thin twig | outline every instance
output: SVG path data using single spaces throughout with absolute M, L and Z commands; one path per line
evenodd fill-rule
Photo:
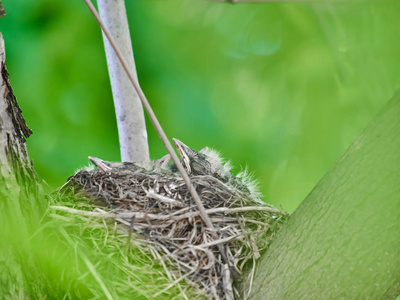
M 90 217 L 111 218 L 116 218 L 129 219 L 133 217 L 137 219 L 143 219 L 147 218 L 153 220 L 162 220 L 173 219 L 177 221 L 188 218 L 193 217 L 199 216 L 200 214 L 198 211 L 186 213 L 185 214 L 172 216 L 169 214 L 163 215 L 157 214 L 153 214 L 138 212 L 121 213 L 103 212 L 84 211 L 82 210 L 71 208 L 63 206 L 50 206 L 50 208 L 61 211 L 64 211 L 73 214 L 81 215 Z M 262 207 L 250 206 L 248 207 L 240 207 L 234 208 L 222 207 L 209 209 L 205 210 L 207 214 L 212 214 L 220 212 L 227 214 L 232 214 L 240 212 L 259 211 L 270 212 L 272 208 L 266 207 Z
M 185 206 L 183 203 L 165 196 L 160 195 L 150 191 L 150 192 L 147 193 L 147 196 L 153 199 L 158 200 L 162 202 L 174 205 L 179 207 L 183 207 Z

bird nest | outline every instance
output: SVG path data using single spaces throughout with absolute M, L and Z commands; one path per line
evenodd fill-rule
M 168 272 L 171 282 L 177 282 L 183 278 L 198 291 L 197 294 L 216 299 L 244 299 L 250 288 L 255 261 L 268 246 L 275 233 L 288 214 L 262 202 L 241 178 L 219 172 L 212 174 L 197 174 L 192 170 L 190 179 L 199 196 L 214 227 L 214 231 L 206 226 L 192 197 L 184 181 L 172 167 L 145 167 L 138 164 L 128 164 L 104 170 L 81 170 L 69 178 L 68 182 L 59 191 L 59 195 L 72 195 L 80 201 L 85 200 L 104 206 L 104 211 L 85 211 L 59 206 L 53 208 L 79 214 L 114 219 L 129 231 L 135 233 L 134 238 L 140 240 L 140 244 L 150 248 L 155 258 L 168 268 Z M 247 265 L 251 265 L 245 279 L 241 277 Z M 236 287 L 240 279 L 241 289 Z

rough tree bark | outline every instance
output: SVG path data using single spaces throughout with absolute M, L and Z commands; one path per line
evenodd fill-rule
M 1 190 L 1 194 L 16 193 L 13 185 L 13 181 L 23 188 L 22 180 L 37 181 L 37 176 L 34 170 L 28 154 L 25 142 L 25 138 L 29 137 L 32 132 L 27 126 L 22 114 L 21 110 L 18 105 L 8 78 L 8 72 L 5 65 L 5 52 L 4 41 L 0 32 L 0 71 L 1 69 L 0 81 L 0 154 Z M 23 191 L 28 194 L 32 191 Z
M 13 240 L 13 233 L 18 232 L 20 236 L 29 237 L 28 228 L 29 224 L 16 221 L 25 218 L 32 221 L 42 216 L 32 216 L 32 211 L 41 211 L 33 208 L 41 208 L 44 213 L 45 206 L 44 201 L 39 201 L 38 195 L 39 191 L 38 178 L 33 168 L 32 163 L 28 155 L 25 140 L 32 132 L 27 126 L 12 90 L 8 77 L 8 73 L 5 64 L 5 54 L 4 41 L 0 32 L 0 208 L 1 212 L 0 221 L 1 228 L 0 235 L 0 295 L 6 299 L 16 299 L 30 293 L 31 287 L 27 284 L 24 269 L 34 267 L 34 262 L 31 256 L 20 257 L 16 248 L 10 243 L 5 244 L 1 242 Z
M 400 92 L 395 97 L 373 121 L 324 177 L 294 213 L 274 240 L 271 246 L 259 262 L 250 299 L 393 299 L 400 294 L 400 141 Z

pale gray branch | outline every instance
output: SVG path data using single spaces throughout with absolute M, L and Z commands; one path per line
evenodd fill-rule
M 138 94 L 132 85 L 117 56 L 104 33 L 103 35 L 107 62 L 112 89 L 118 127 L 121 157 L 121 161 L 127 161 L 142 162 L 149 161 L 149 153 L 147 137 L 143 108 Z M 124 0 L 97 0 L 100 15 L 110 33 L 113 37 L 137 83 L 138 83 L 129 29 Z

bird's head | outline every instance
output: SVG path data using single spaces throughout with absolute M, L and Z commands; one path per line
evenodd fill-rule
M 98 170 L 102 172 L 120 173 L 124 173 L 135 172 L 141 170 L 152 172 L 162 172 L 163 170 L 167 171 L 167 167 L 169 163 L 170 159 L 170 155 L 168 154 L 163 157 L 159 159 L 147 162 L 141 162 L 137 163 L 131 162 L 113 162 L 105 161 L 96 157 L 89 156 L 89 159 Z
M 97 167 L 97 169 L 103 172 L 108 172 L 112 171 L 112 169 L 124 167 L 122 162 L 111 162 L 105 161 L 99 158 L 91 156 L 88 156 L 89 160 L 93 163 L 93 165 Z
M 189 147 L 179 140 L 174 138 L 173 140 L 176 148 L 181 158 L 181 162 L 183 166 L 188 174 L 197 175 L 203 175 L 211 173 L 211 165 L 207 159 L 206 155 L 202 154 L 207 150 L 205 148 L 199 151 L 197 151 Z
M 227 176 L 231 176 L 229 164 L 223 163 L 222 160 L 217 152 L 212 150 L 207 147 L 204 148 L 199 151 L 197 151 L 189 147 L 179 140 L 174 138 L 173 140 L 175 144 L 176 148 L 178 152 L 181 157 L 181 161 L 183 166 L 188 174 L 195 175 L 205 175 L 218 176 L 223 178 Z

